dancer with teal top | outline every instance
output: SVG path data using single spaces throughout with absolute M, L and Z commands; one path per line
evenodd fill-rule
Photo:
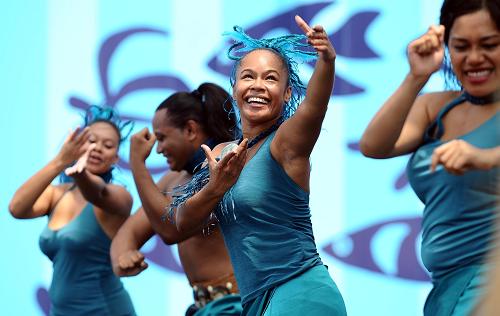
M 243 137 L 239 144 L 225 144 L 215 147 L 213 151 L 203 145 L 208 165 L 195 176 L 193 181 L 177 191 L 172 204 L 168 206 L 170 219 L 174 221 L 179 231 L 189 231 L 217 219 L 231 258 L 242 298 L 243 315 L 346 315 L 343 299 L 317 251 L 310 218 L 309 195 L 310 155 L 319 136 L 333 86 L 336 54 L 322 26 L 310 27 L 297 15 L 296 22 L 306 35 L 289 35 L 266 39 L 252 39 L 238 27 L 230 35 L 237 41 L 229 50 L 229 57 L 236 60 L 232 75 L 233 96 L 240 113 Z M 299 105 L 304 88 L 297 74 L 298 60 L 308 61 L 317 57 L 315 68 L 305 92 L 305 97 Z
M 424 315 L 468 315 L 481 294 L 484 283 L 484 273 L 490 268 L 486 263 L 486 255 L 494 246 L 495 221 L 499 210 L 500 196 L 498 190 L 500 182 L 500 0 L 445 0 L 442 6 L 439 26 L 431 26 L 427 33 L 408 45 L 409 73 L 396 91 L 385 103 L 368 126 L 361 140 L 361 151 L 367 156 L 375 158 L 388 158 L 412 153 L 407 169 L 410 184 L 425 206 L 423 213 L 421 254 L 423 263 L 432 275 L 433 287 L 424 306 Z M 459 91 L 445 91 L 418 95 L 432 74 L 442 67 L 444 58 L 448 84 L 453 80 L 460 85 Z
M 22 185 L 16 192 L 9 206 L 9 210 L 14 217 L 24 219 L 48 216 L 48 222 L 39 239 L 40 248 L 53 263 L 53 275 L 49 291 L 50 303 L 50 315 L 58 316 L 77 315 L 135 315 L 134 307 L 128 294 L 117 276 L 113 275 L 109 253 L 112 238 L 129 215 L 132 205 L 132 198 L 122 185 L 111 184 L 113 164 L 117 162 L 119 144 L 125 139 L 121 135 L 122 130 L 131 126 L 127 123 L 122 124 L 113 109 L 94 106 L 87 111 L 84 129 L 77 128 L 70 133 L 56 157 Z M 72 181 L 54 185 L 50 183 L 60 174 Z

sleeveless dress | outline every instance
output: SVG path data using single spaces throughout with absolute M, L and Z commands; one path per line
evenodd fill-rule
M 217 209 L 216 213 L 231 259 L 242 299 L 243 315 L 272 315 L 276 314 L 291 315 L 345 315 L 345 306 L 341 295 L 322 262 L 316 248 L 310 219 L 309 194 L 295 183 L 271 155 L 270 145 L 275 133 L 274 131 L 264 142 L 242 171 L 236 183 L 227 193 L 230 198 L 224 198 L 226 209 L 232 209 L 232 214 L 224 213 Z
M 47 225 L 40 236 L 39 243 L 41 250 L 53 263 L 53 275 L 49 293 L 51 304 L 50 315 L 56 316 L 93 315 L 136 315 L 130 298 L 118 277 L 113 274 L 109 253 L 111 241 L 102 229 L 95 216 L 93 204 L 88 203 L 77 217 L 60 229 L 52 231 Z
M 442 120 L 445 114 L 455 106 L 466 100 L 461 96 L 442 109 L 435 121 L 427 132 L 424 144 L 415 151 L 408 163 L 407 171 L 409 182 L 419 198 L 425 205 L 422 223 L 422 241 L 421 252 L 422 260 L 432 277 L 433 287 L 427 299 L 424 309 L 424 315 L 440 316 L 445 315 L 467 315 L 480 294 L 483 282 L 482 276 L 487 268 L 484 264 L 486 254 L 494 247 L 493 238 L 496 216 L 499 211 L 500 200 L 498 191 L 500 182 L 500 168 L 488 170 L 471 170 L 462 175 L 449 174 L 440 164 L 433 173 L 430 168 L 433 151 L 444 143 L 440 139 L 444 131 Z M 500 146 L 500 116 L 498 111 L 494 116 L 475 129 L 458 138 L 478 148 L 491 148 Z M 437 127 L 437 136 L 433 139 L 430 135 Z

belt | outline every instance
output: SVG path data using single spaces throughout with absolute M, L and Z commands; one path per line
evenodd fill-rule
M 230 294 L 238 293 L 237 284 L 233 273 L 232 273 L 218 279 L 209 281 L 196 283 L 192 285 L 194 299 L 196 307 L 201 308 L 210 302 L 218 299 Z

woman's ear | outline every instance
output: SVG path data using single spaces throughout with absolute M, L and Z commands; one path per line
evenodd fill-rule
M 119 147 L 116 152 L 114 159 L 113 157 L 112 163 L 113 165 L 117 163 L 118 163 L 119 159 Z
M 292 89 L 289 85 L 286 89 L 284 99 L 285 102 L 289 102 L 291 98 L 292 94 Z

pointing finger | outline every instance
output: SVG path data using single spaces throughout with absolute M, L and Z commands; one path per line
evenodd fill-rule
M 296 15 L 295 18 L 295 20 L 297 24 L 302 30 L 306 35 L 310 32 L 313 31 L 309 25 L 298 15 Z

